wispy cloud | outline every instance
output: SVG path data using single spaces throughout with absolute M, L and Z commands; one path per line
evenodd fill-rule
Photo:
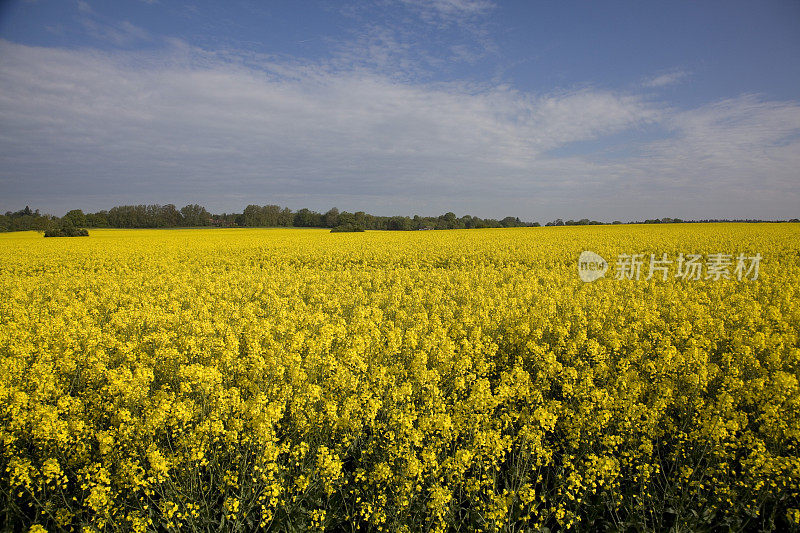
M 366 68 L 399 78 L 432 78 L 439 77 L 459 64 L 473 64 L 496 53 L 497 47 L 486 28 L 486 15 L 494 9 L 494 4 L 486 0 L 377 0 L 346 5 L 342 10 L 354 23 L 352 32 L 347 37 L 331 43 L 331 47 L 334 52 L 334 64 L 346 68 Z
M 115 24 L 107 24 L 91 19 L 83 19 L 82 23 L 84 27 L 91 36 L 99 40 L 119 46 L 128 46 L 135 43 L 149 40 L 150 36 L 147 31 L 127 21 L 123 21 Z
M 401 3 L 418 12 L 425 19 L 432 22 L 459 22 L 487 14 L 497 6 L 493 2 L 488 0 L 400 0 Z
M 79 21 L 84 30 L 92 37 L 101 41 L 122 47 L 151 40 L 150 34 L 144 29 L 125 20 L 120 21 L 116 20 L 112 20 L 100 15 L 93 9 L 89 3 L 83 0 L 79 0 L 77 4 L 80 15 Z
M 742 194 L 742 199 L 758 199 L 762 193 L 786 194 L 800 201 L 800 183 L 797 171 L 800 166 L 800 103 L 789 101 L 765 101 L 757 95 L 743 95 L 693 109 L 672 114 L 665 120 L 665 126 L 673 129 L 673 135 L 666 139 L 650 143 L 643 152 L 640 165 L 658 169 L 653 181 L 686 187 L 684 189 L 714 191 L 722 197 L 729 195 L 735 190 Z
M 682 82 L 689 77 L 689 72 L 684 70 L 675 70 L 664 73 L 646 79 L 642 84 L 644 87 L 655 88 L 663 87 L 677 84 Z
M 686 111 L 674 110 L 638 95 L 591 89 L 531 95 L 502 85 L 439 84 L 400 80 L 366 69 L 347 70 L 234 53 L 212 53 L 175 41 L 167 51 L 143 53 L 38 48 L 0 42 L 0 194 L 9 209 L 26 204 L 99 208 L 125 202 L 202 201 L 215 210 L 239 209 L 247 203 L 282 203 L 293 207 L 371 209 L 384 213 L 466 211 L 486 216 L 513 213 L 535 219 L 576 216 L 616 218 L 625 203 L 630 214 L 692 217 L 705 208 L 714 216 L 736 216 L 723 210 L 750 205 L 756 216 L 786 216 L 798 202 L 795 169 L 800 168 L 800 105 L 796 102 L 768 102 L 756 96 L 745 96 Z M 554 157 L 551 150 L 571 143 L 596 141 L 646 127 L 663 128 L 666 138 L 633 146 L 631 154 L 613 159 L 584 156 Z

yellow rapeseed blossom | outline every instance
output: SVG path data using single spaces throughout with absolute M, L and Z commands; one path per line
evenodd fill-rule
M 37 233 L 0 234 L 0 490 L 6 529 L 23 531 L 284 530 L 376 531 L 669 530 L 799 530 L 800 518 L 800 228 L 795 224 L 677 224 L 336 234 L 311 229 L 93 230 L 87 239 L 44 239 Z M 609 274 L 588 284 L 579 279 L 576 260 L 587 249 L 609 260 L 639 253 L 643 258 L 700 254 L 761 255 L 759 278 L 708 276 L 643 275 L 639 280 Z

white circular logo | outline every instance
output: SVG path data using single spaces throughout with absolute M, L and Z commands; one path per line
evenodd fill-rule
M 608 263 L 597 253 L 590 251 L 584 251 L 579 255 L 578 266 L 578 271 L 580 279 L 585 282 L 592 282 L 604 276 L 608 269 Z

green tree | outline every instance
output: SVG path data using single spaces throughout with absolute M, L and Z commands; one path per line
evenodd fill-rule
M 458 220 L 456 216 L 453 212 L 447 212 L 447 213 L 439 217 L 439 224 L 436 226 L 441 227 L 441 229 L 453 229 L 457 228 L 458 224 Z
M 278 225 L 282 227 L 292 227 L 294 220 L 294 215 L 290 208 L 283 208 L 280 212 L 278 219 Z
M 365 212 L 361 211 L 358 211 L 353 214 L 354 219 L 353 222 L 355 225 L 369 229 L 374 229 L 367 225 L 367 217 Z
M 66 213 L 62 219 L 62 220 L 69 221 L 73 226 L 78 227 L 83 227 L 87 226 L 87 219 L 85 215 L 82 210 L 78 209 L 74 209 Z
M 251 204 L 246 207 L 243 212 L 244 226 L 255 227 L 262 226 L 262 210 L 260 206 Z
M 85 229 L 75 227 L 69 218 L 64 217 L 58 222 L 53 221 L 44 231 L 44 237 L 69 237 L 88 236 L 88 231 Z
M 294 219 L 294 226 L 301 227 L 323 227 L 323 215 L 305 208 L 303 208 L 296 213 Z
M 183 225 L 188 226 L 207 226 L 211 224 L 211 216 L 205 208 L 197 204 L 189 204 L 180 209 L 180 213 Z
M 89 227 L 93 227 L 100 228 L 108 226 L 107 213 L 106 211 L 100 211 L 96 213 L 90 213 L 86 214 L 86 225 Z
M 324 214 L 324 221 L 325 227 L 332 228 L 337 226 L 341 223 L 339 220 L 340 216 L 339 210 L 335 207 L 334 207 Z
M 412 220 L 408 217 L 398 216 L 394 216 L 388 220 L 386 229 L 391 230 L 407 231 L 412 229 Z

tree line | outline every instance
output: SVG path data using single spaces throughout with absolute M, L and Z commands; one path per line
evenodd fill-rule
M 775 223 L 786 222 L 795 223 L 800 222 L 800 219 L 794 218 L 787 220 L 738 219 L 715 219 L 687 220 L 665 217 L 660 219 L 647 219 L 643 221 L 631 221 L 626 223 L 618 220 L 613 221 L 610 225 L 629 224 L 660 224 L 683 223 Z M 607 225 L 607 223 L 586 219 L 584 218 L 577 221 L 573 220 L 564 221 L 560 219 L 546 223 L 545 226 L 571 226 L 594 225 Z
M 481 218 L 469 215 L 459 217 L 450 212 L 434 217 L 412 216 L 377 216 L 360 211 L 354 212 L 340 211 L 335 207 L 323 213 L 304 208 L 297 211 L 276 205 L 249 205 L 240 213 L 211 214 L 206 208 L 197 204 L 189 204 L 179 209 L 173 204 L 151 204 L 147 205 L 124 205 L 87 214 L 79 209 L 71 210 L 61 218 L 42 213 L 27 206 L 22 210 L 14 212 L 9 211 L 0 216 L 0 232 L 33 230 L 43 232 L 49 229 L 66 227 L 85 228 L 161 228 L 214 226 L 219 227 L 290 227 L 331 228 L 339 231 L 392 230 L 404 231 L 421 230 L 525 227 L 538 227 L 539 222 L 523 222 L 517 217 L 508 216 L 501 219 Z M 627 224 L 679 223 L 688 222 L 787 222 L 783 220 L 728 219 L 684 220 L 677 218 L 662 218 L 627 222 Z M 544 225 L 549 226 L 601 225 L 606 223 L 584 218 L 576 221 L 557 219 Z M 610 224 L 625 224 L 617 220 Z M 790 222 L 799 222 L 795 217 Z
M 187 205 L 179 209 L 173 204 L 151 204 L 147 205 L 124 205 L 92 213 L 85 213 L 79 209 L 71 210 L 60 218 L 34 211 L 27 207 L 23 210 L 0 215 L 0 231 L 46 231 L 55 225 L 64 224 L 78 228 L 160 228 L 213 226 L 218 227 L 292 227 L 325 228 L 344 230 L 403 230 L 497 228 L 536 226 L 540 224 L 523 222 L 517 217 L 509 216 L 499 220 L 489 218 L 485 219 L 469 215 L 457 217 L 452 211 L 436 217 L 408 216 L 376 216 L 361 211 L 355 212 L 340 211 L 335 207 L 323 213 L 304 208 L 297 211 L 276 205 L 248 205 L 242 213 L 230 213 L 212 214 L 204 207 L 197 204 Z

